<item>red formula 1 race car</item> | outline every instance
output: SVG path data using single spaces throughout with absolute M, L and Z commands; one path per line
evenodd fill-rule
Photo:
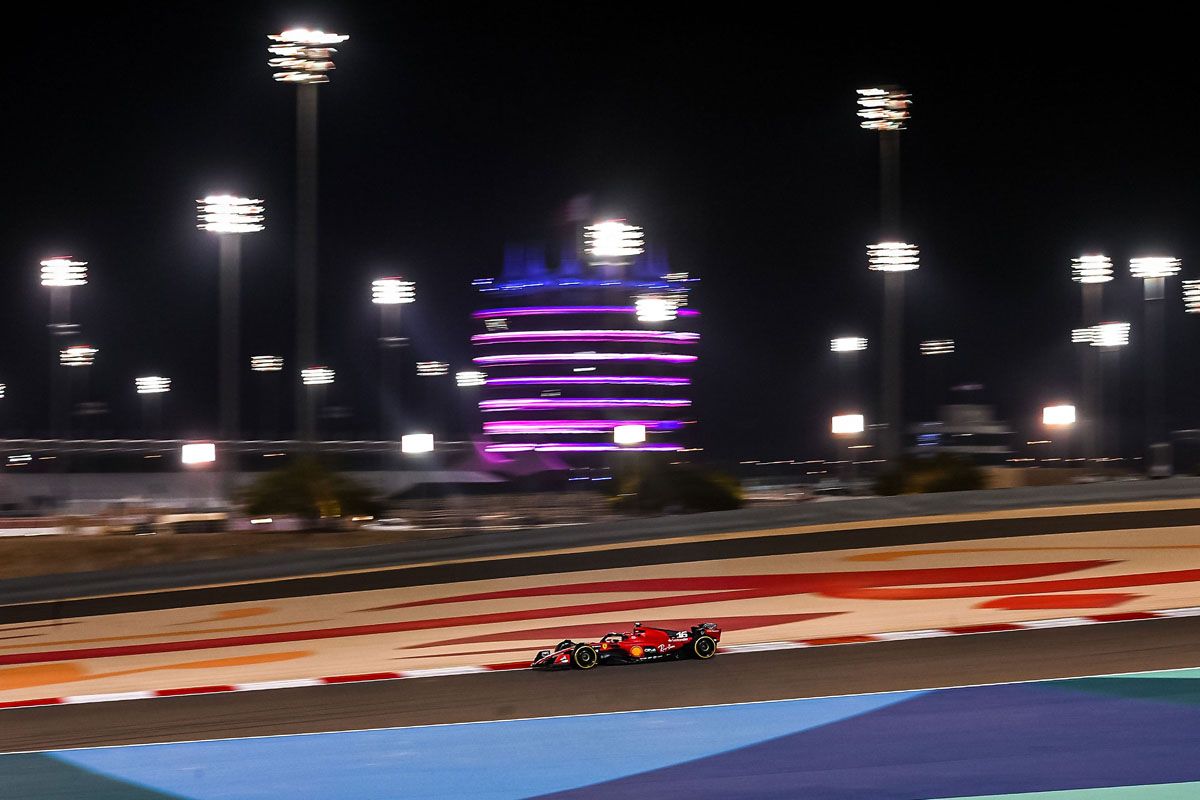
M 541 650 L 534 658 L 530 668 L 544 670 L 570 668 L 587 670 L 599 665 L 625 664 L 683 658 L 710 659 L 716 654 L 721 635 L 721 628 L 716 623 L 699 623 L 685 632 L 644 626 L 636 621 L 630 633 L 607 633 L 597 642 L 577 642 L 565 640 L 552 650 Z

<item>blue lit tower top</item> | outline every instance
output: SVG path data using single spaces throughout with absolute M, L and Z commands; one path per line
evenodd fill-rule
M 552 271 L 539 248 L 508 247 L 501 277 L 475 280 L 485 306 L 474 314 L 478 327 L 473 339 L 476 367 L 487 374 L 480 401 L 487 451 L 504 453 L 533 450 L 564 453 L 584 453 L 626 449 L 676 451 L 684 449 L 684 432 L 694 421 L 689 391 L 699 338 L 695 329 L 699 312 L 687 305 L 693 277 L 670 271 L 663 253 L 642 247 L 641 230 L 614 219 L 585 228 L 586 244 L 582 258 L 570 249 Z M 645 425 L 645 443 L 619 446 L 614 443 L 614 429 L 621 424 Z

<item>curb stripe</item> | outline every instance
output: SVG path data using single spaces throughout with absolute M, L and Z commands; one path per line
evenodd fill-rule
M 1072 617 L 1067 617 L 1012 623 L 981 624 L 929 629 L 887 632 L 868 635 L 854 635 L 724 646 L 717 651 L 726 654 L 752 653 L 813 647 L 909 640 L 1045 629 L 1200 616 L 1200 605 L 1155 611 L 1114 613 Z M 228 685 L 216 685 L 45 698 L 0 702 L 0 709 L 23 708 L 59 705 L 69 705 L 180 696 L 266 690 L 377 681 L 456 676 L 528 669 L 527 660 L 487 665 L 418 669 L 395 672 L 381 672 L 314 678 L 287 679 Z

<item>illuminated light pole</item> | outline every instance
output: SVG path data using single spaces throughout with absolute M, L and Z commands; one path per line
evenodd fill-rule
M 1178 257 L 1136 257 L 1130 260 L 1130 270 L 1132 277 L 1143 279 L 1146 333 L 1144 337 L 1143 356 L 1145 360 L 1146 390 L 1146 472 L 1153 477 L 1169 475 L 1172 461 L 1171 450 L 1165 421 L 1164 394 L 1165 324 L 1163 307 L 1166 278 L 1178 274 L 1181 267 Z
M 60 350 L 59 339 L 73 335 L 77 326 L 70 324 L 70 288 L 86 285 L 88 274 L 87 261 L 77 261 L 71 256 L 56 256 L 41 261 L 41 284 L 50 290 L 50 322 L 48 326 L 52 350 Z M 69 404 L 65 385 L 66 375 L 52 363 L 50 415 L 50 431 L 53 436 L 63 435 L 67 429 L 67 408 Z
M 296 279 L 297 283 L 297 358 L 301 364 L 311 364 L 316 359 L 317 295 L 317 196 L 318 85 L 329 82 L 328 73 L 335 68 L 331 57 L 337 51 L 333 46 L 346 41 L 349 36 L 297 27 L 268 37 L 272 43 L 267 49 L 273 57 L 267 63 L 276 70 L 273 77 L 276 81 L 297 86 L 296 146 L 297 155 Z M 308 403 L 312 398 L 298 385 L 295 401 L 301 439 L 312 440 L 315 428 L 314 410 Z
M 171 391 L 171 379 L 166 377 L 158 376 L 135 377 L 135 391 L 141 397 L 142 403 L 143 430 L 145 435 L 150 438 L 160 434 L 161 426 L 161 395 Z
M 845 459 L 845 468 L 843 472 L 843 479 L 847 480 L 853 477 L 853 455 L 851 449 L 853 445 L 861 436 L 865 429 L 865 420 L 864 415 L 857 413 L 834 415 L 831 419 L 831 429 L 835 442 L 845 446 L 836 448 L 845 452 L 838 452 L 836 457 Z
M 868 339 L 861 337 L 846 336 L 830 339 L 830 351 L 836 354 L 840 395 L 837 399 L 839 405 L 859 403 L 859 353 L 868 350 Z
M 98 349 L 85 344 L 69 346 L 60 350 L 58 362 L 60 367 L 73 368 L 83 368 L 82 375 L 83 390 L 82 394 L 86 397 L 88 384 L 88 372 L 87 368 L 93 366 Z M 68 378 L 66 382 L 67 388 L 66 396 L 68 408 L 70 406 L 72 393 L 71 389 L 76 382 Z M 63 429 L 63 434 L 69 436 L 71 432 L 71 423 L 67 421 Z
M 934 418 L 935 419 L 944 398 L 944 388 L 948 383 L 946 375 L 948 363 L 951 359 L 945 358 L 953 355 L 955 351 L 955 341 L 951 339 L 930 339 L 919 342 L 919 352 L 921 356 L 932 358 L 926 364 L 928 392 L 932 393 Z
M 316 411 L 323 403 L 325 387 L 334 383 L 335 371 L 322 365 L 301 369 L 301 384 L 306 394 L 305 405 L 314 412 L 314 421 L 316 416 Z M 313 434 L 317 432 L 314 427 Z
M 404 381 L 404 369 L 393 369 L 388 355 L 393 351 L 402 351 L 408 340 L 401 335 L 401 307 L 416 301 L 415 283 L 398 277 L 385 277 L 372 281 L 372 303 L 378 306 L 380 311 L 379 358 L 379 436 L 386 439 L 400 429 L 401 413 L 401 399 Z M 399 384 L 394 392 L 388 390 L 397 380 Z
M 1072 280 L 1081 285 L 1083 313 L 1082 321 L 1085 328 L 1099 324 L 1102 311 L 1102 296 L 1103 284 L 1113 280 L 1113 269 L 1111 259 L 1103 254 L 1092 254 L 1073 258 L 1071 268 Z M 1083 354 L 1082 368 L 1084 401 L 1083 414 L 1083 430 L 1085 441 L 1085 455 L 1093 458 L 1098 455 L 1100 421 L 1102 414 L 1102 398 L 1098 381 L 1099 363 L 1098 353 L 1087 349 Z
M 1091 326 L 1091 337 L 1087 343 L 1090 347 L 1097 348 L 1100 355 L 1110 353 L 1116 375 L 1113 380 L 1119 387 L 1119 350 L 1129 344 L 1131 325 L 1125 322 L 1106 322 Z M 1117 413 L 1113 413 L 1112 435 L 1118 453 L 1120 449 L 1120 416 L 1118 403 Z M 1102 398 L 1104 381 L 1104 363 L 1100 361 L 1097 373 L 1097 395 Z M 1104 404 L 1099 400 L 1096 407 L 1100 409 Z M 1097 416 L 1097 424 L 1103 421 Z
M 219 433 L 221 438 L 227 440 L 237 438 L 239 434 L 239 387 L 238 372 L 240 335 L 239 312 L 241 235 L 263 230 L 264 208 L 261 200 L 229 195 L 211 195 L 197 201 L 197 228 L 217 235 L 219 244 L 219 343 L 220 361 L 217 380 L 220 388 Z
M 261 376 L 258 381 L 260 385 L 260 435 L 268 437 L 278 432 L 277 423 L 280 415 L 279 400 L 281 376 L 285 364 L 283 356 L 263 354 L 250 356 L 250 365 L 251 371 Z M 272 424 L 270 420 L 275 420 L 276 424 Z
M 919 251 L 915 244 L 892 241 L 867 246 L 868 269 L 885 273 L 884 344 L 882 400 L 883 424 L 883 458 L 893 460 L 900 456 L 903 419 L 903 388 L 902 355 L 904 287 L 904 273 L 919 269 Z
M 643 231 L 641 227 L 629 224 L 624 219 L 610 219 L 584 227 L 585 242 L 584 246 L 585 254 L 592 263 L 598 265 L 623 266 L 627 264 L 644 251 Z

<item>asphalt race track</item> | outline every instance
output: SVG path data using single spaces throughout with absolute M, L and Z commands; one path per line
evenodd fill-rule
M 1200 617 L 980 635 L 717 656 L 710 662 L 684 662 L 602 668 L 587 672 L 534 673 L 525 671 L 105 703 L 0 710 L 0 752 L 392 727 L 583 714 L 944 687 L 1194 667 L 1200 666 Z

